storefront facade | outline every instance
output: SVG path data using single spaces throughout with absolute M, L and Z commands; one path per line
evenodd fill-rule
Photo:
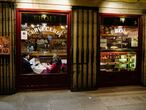
M 140 84 L 141 68 L 142 53 L 141 52 L 142 45 L 141 40 L 142 40 L 141 21 L 141 15 L 133 15 L 127 14 L 123 15 L 113 14 L 102 14 L 100 17 L 101 24 L 100 27 L 100 73 L 99 77 L 100 85 L 104 86 L 109 85 L 115 85 L 134 84 Z
M 1 94 L 10 94 L 15 92 L 19 89 L 23 89 L 27 87 L 33 89 L 33 87 L 41 88 L 45 86 L 45 88 L 55 87 L 57 85 L 61 87 L 65 86 L 73 91 L 94 90 L 100 87 L 105 86 L 137 84 L 142 85 L 146 85 L 146 81 L 145 54 L 145 16 L 144 7 L 145 3 L 141 2 L 134 2 L 130 3 L 121 0 L 121 2 L 105 1 L 91 1 L 93 2 L 85 1 L 76 2 L 74 1 L 45 1 L 47 0 L 39 1 L 24 1 L 18 0 L 10 2 L 9 0 L 6 2 L 0 2 L 2 15 L 1 21 L 1 36 L 9 36 L 11 45 L 9 54 L 1 54 L 1 74 Z M 31 53 L 31 57 L 39 57 L 44 65 L 48 59 L 51 58 L 54 53 L 61 57 L 62 61 L 66 64 L 65 72 L 54 75 L 53 73 L 45 75 L 23 74 L 21 58 L 21 54 L 27 52 Z M 120 21 L 124 23 L 120 25 Z M 36 45 L 33 45 L 33 40 Z M 102 66 L 103 63 L 107 65 Z
M 17 9 L 16 17 L 18 22 L 17 23 L 17 58 L 19 58 L 18 62 L 16 63 L 21 65 L 17 68 L 19 68 L 17 71 L 17 79 L 18 83 L 16 84 L 18 89 L 27 88 L 34 88 L 47 87 L 45 88 L 52 87 L 64 86 L 68 87 L 69 81 L 68 76 L 69 78 L 67 67 L 68 69 L 70 65 L 69 59 L 70 59 L 69 55 L 70 43 L 70 31 L 70 11 L 66 11 L 38 10 L 31 9 L 25 10 L 21 9 Z M 24 59 L 23 54 L 25 54 L 28 53 L 30 57 L 30 61 L 32 70 L 28 71 L 26 65 L 23 61 L 20 63 L 21 59 Z M 54 57 L 53 59 L 51 58 Z

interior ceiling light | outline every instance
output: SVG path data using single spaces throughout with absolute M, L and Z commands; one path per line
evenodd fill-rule
M 125 22 L 125 18 L 123 17 L 121 17 L 120 20 L 123 24 Z
M 42 14 L 41 16 L 44 20 L 47 16 L 46 14 Z

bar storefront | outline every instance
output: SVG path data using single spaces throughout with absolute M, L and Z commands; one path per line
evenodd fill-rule
M 39 88 L 44 87 L 42 88 L 53 87 L 60 87 L 58 86 L 67 87 L 68 85 L 68 81 L 67 64 L 68 60 L 67 59 L 67 50 L 69 45 L 67 41 L 68 41 L 70 36 L 69 35 L 68 31 L 69 23 L 68 25 L 69 16 L 69 12 L 65 12 L 37 11 L 29 11 L 31 10 L 25 11 L 20 10 L 18 11 L 17 12 L 17 30 L 18 34 L 17 39 L 17 57 L 20 59 L 16 62 L 19 64 L 17 75 L 17 81 L 18 81 L 17 85 L 18 89 L 27 88 Z
M 0 66 L 0 94 L 12 94 L 18 91 L 33 90 L 63 89 L 69 89 L 72 91 L 78 91 L 95 90 L 101 87 L 132 85 L 137 85 L 146 86 L 146 74 L 145 64 L 146 60 L 144 56 L 146 51 L 145 34 L 145 24 L 146 18 L 143 3 L 141 9 L 137 10 L 134 8 L 138 5 L 136 3 L 120 2 L 115 2 L 105 1 L 93 3 L 93 2 L 88 3 L 84 1 L 60 4 L 59 0 L 57 5 L 55 0 L 52 2 L 44 0 L 45 1 L 27 2 L 22 2 L 18 0 L 12 2 L 6 1 L 0 3 L 0 11 L 3 13 L 0 19 L 3 23 L 0 22 L 0 64 L 3 66 Z M 128 6 L 130 8 L 123 8 Z M 7 47 L 8 51 L 5 51 Z
M 70 70 L 66 71 L 70 65 L 66 63 L 71 62 L 71 56 L 68 56 L 70 51 L 70 45 L 72 41 L 70 43 L 70 38 L 75 36 L 71 36 L 68 29 L 70 22 L 69 17 L 69 13 L 65 13 L 63 12 L 59 13 L 50 11 L 46 12 L 40 11 L 18 10 L 17 17 L 20 19 L 17 19 L 18 23 L 17 28 L 18 26 L 17 47 L 17 54 L 19 59 L 18 64 L 20 63 L 20 69 L 17 75 L 18 82 L 17 85 L 18 89 L 27 88 L 38 88 L 42 87 L 46 88 L 53 87 L 69 87 L 69 79 L 70 74 L 72 74 Z M 141 45 L 140 38 L 141 40 L 140 23 L 140 16 L 136 15 L 129 15 L 107 14 L 100 14 L 99 17 L 100 23 L 95 24 L 98 26 L 99 24 L 99 30 L 97 30 L 97 34 L 99 31 L 99 36 L 96 34 L 97 46 L 96 50 L 96 54 L 97 64 L 96 68 L 99 79 L 97 85 L 102 86 L 124 85 L 135 84 L 140 84 L 140 80 L 141 52 Z M 76 22 L 79 28 L 75 29 L 77 34 L 75 37 L 79 37 L 77 39 L 73 38 L 73 45 L 77 46 L 77 53 L 74 51 L 72 52 L 74 61 L 74 53 L 76 53 L 76 66 L 77 72 L 80 72 L 79 68 L 80 62 L 82 65 L 82 57 L 80 58 L 83 54 L 79 52 L 78 48 L 84 48 L 79 44 L 81 43 L 80 39 L 81 35 L 80 32 L 85 33 L 85 29 L 79 29 L 80 25 L 85 25 L 84 22 L 80 23 L 79 16 L 86 15 L 83 12 L 82 15 L 77 14 L 77 21 L 72 25 L 73 27 Z M 86 38 L 90 40 L 86 41 L 88 45 L 82 41 L 82 45 L 87 45 L 88 52 L 84 52 L 87 58 L 86 60 L 91 58 L 93 54 L 90 45 L 95 44 L 89 39 L 91 38 Z M 93 69 L 88 63 L 86 68 L 90 68 L 87 73 L 87 75 L 93 74 L 90 78 L 94 78 Z M 30 62 L 31 70 L 27 70 L 28 68 L 25 62 L 21 59 L 26 59 Z M 79 80 L 81 80 L 76 72 L 77 85 L 82 85 Z M 90 16 L 93 15 L 87 14 L 89 21 L 86 27 L 89 28 L 88 25 L 90 25 Z M 87 37 L 91 37 L 90 36 L 90 28 L 87 32 Z M 75 7 L 75 9 L 80 11 L 80 7 Z M 26 54 L 26 53 L 30 56 L 28 60 Z M 85 68 L 82 68 L 82 75 Z M 89 62 L 93 65 L 94 61 Z M 86 9 L 88 14 L 88 8 Z M 84 37 L 84 35 L 82 39 L 86 39 Z M 90 50 L 92 53 L 88 53 Z

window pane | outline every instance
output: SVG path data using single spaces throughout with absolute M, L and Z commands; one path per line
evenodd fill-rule
M 31 73 L 42 74 L 57 73 L 66 71 L 67 59 L 67 16 L 62 14 L 51 14 L 53 13 L 42 14 L 22 13 L 21 30 L 21 53 L 23 56 L 22 60 L 23 59 L 28 60 L 30 64 L 28 64 L 26 65 L 32 67 L 28 69 L 31 69 L 27 72 L 27 68 L 23 60 L 22 63 L 22 69 L 21 67 L 22 73 Z M 28 57 L 23 58 L 26 56 L 26 53 L 29 54 L 29 59 L 27 59 Z M 24 67 L 25 65 L 25 69 Z

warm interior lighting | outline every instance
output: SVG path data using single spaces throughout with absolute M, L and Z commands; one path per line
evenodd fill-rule
M 47 26 L 47 23 L 42 23 L 42 26 L 45 27 Z
M 61 29 L 65 29 L 65 26 L 61 25 Z
M 37 28 L 38 27 L 41 25 L 37 24 Z
M 35 27 L 34 24 L 31 24 L 31 27 L 34 28 Z
M 42 14 L 41 16 L 44 20 L 47 16 L 46 14 Z
M 123 24 L 125 22 L 125 18 L 123 17 L 121 17 L 120 20 Z
M 48 3 L 53 3 L 60 4 L 69 5 L 70 4 L 70 0 L 48 0 Z
M 37 9 L 44 9 L 59 10 L 71 10 L 71 6 L 72 2 L 69 0 L 16 0 L 17 6 L 17 8 L 22 8 Z
M 17 8 L 33 8 L 33 4 L 25 3 L 19 3 L 18 5 L 17 3 Z

